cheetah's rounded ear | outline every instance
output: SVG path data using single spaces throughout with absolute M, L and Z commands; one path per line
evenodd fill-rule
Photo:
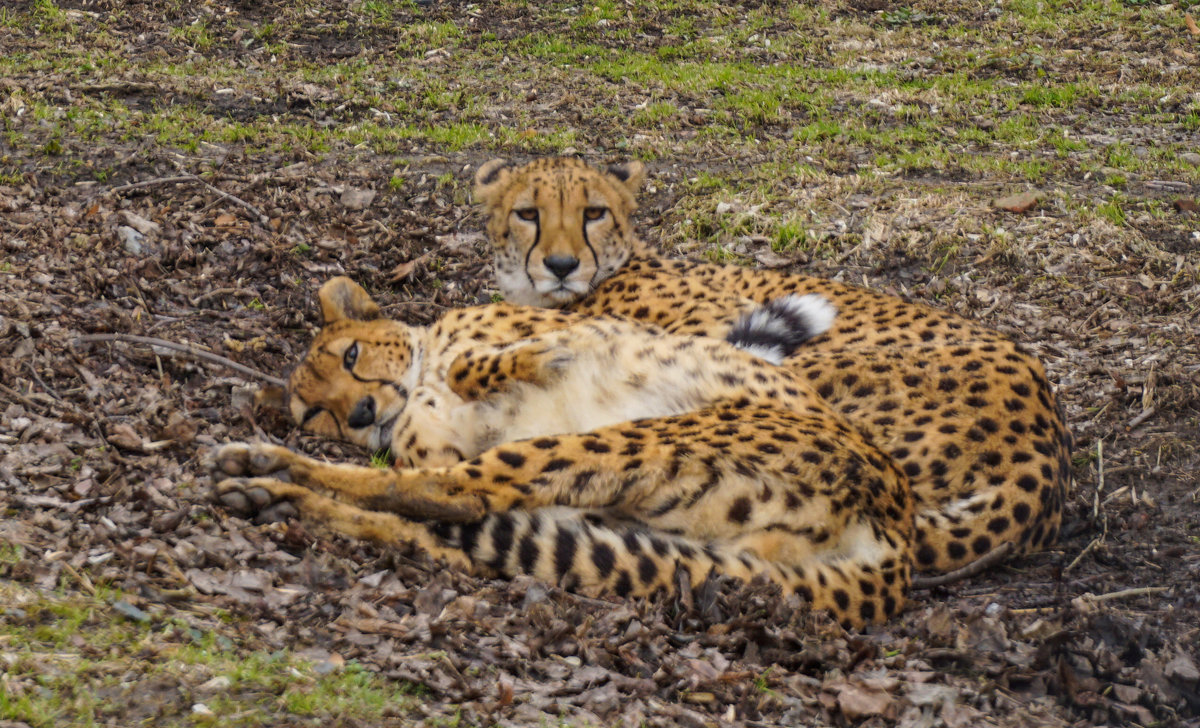
M 624 163 L 609 165 L 606 171 L 628 189 L 630 193 L 636 195 L 646 178 L 646 170 L 643 162 L 632 160 Z
M 324 324 L 328 324 L 345 319 L 367 321 L 379 318 L 380 308 L 362 287 L 346 276 L 338 276 L 324 283 L 318 293 Z
M 474 194 L 476 201 L 491 205 L 509 177 L 511 164 L 507 160 L 498 158 L 487 162 L 478 169 L 474 178 Z

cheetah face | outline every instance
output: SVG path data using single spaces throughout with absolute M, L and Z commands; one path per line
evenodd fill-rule
M 414 329 L 400 323 L 378 318 L 378 308 L 361 288 L 346 278 L 336 278 L 323 286 L 320 295 L 326 325 L 318 335 L 308 353 L 290 377 L 288 387 L 288 406 L 295 421 L 306 431 L 351 442 L 373 450 L 390 447 L 393 430 L 405 407 L 418 378 L 419 358 Z
M 628 217 L 637 208 L 633 197 L 645 176 L 644 166 L 636 161 L 599 170 L 576 158 L 552 158 L 536 160 L 518 168 L 496 159 L 480 167 L 475 179 L 475 197 L 484 204 L 489 217 L 488 228 L 495 250 L 496 278 L 505 298 L 514 303 L 543 307 L 562 307 L 586 297 L 596 285 L 617 271 L 639 245 Z

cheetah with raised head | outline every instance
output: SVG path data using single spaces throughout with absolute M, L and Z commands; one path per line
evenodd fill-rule
M 325 284 L 320 293 L 325 325 L 289 381 L 290 409 L 303 428 L 375 448 L 389 444 L 401 467 L 391 470 L 321 462 L 274 445 L 233 443 L 210 455 L 221 498 L 235 509 L 290 500 L 303 513 L 351 536 L 391 543 L 414 541 L 432 554 L 478 572 L 503 575 L 527 574 L 586 593 L 641 595 L 676 589 L 681 568 L 694 586 L 715 572 L 748 580 L 762 574 L 852 627 L 882 621 L 901 610 L 910 578 L 913 515 L 908 477 L 829 406 L 797 372 L 773 365 L 723 340 L 668 334 L 655 327 L 615 318 L 500 304 L 450 312 L 428 329 L 385 320 L 364 290 L 343 277 Z M 737 345 L 783 355 L 829 325 L 829 307 L 791 299 L 745 317 L 730 335 Z
M 910 477 L 916 501 L 915 565 L 922 570 L 943 571 L 962 566 L 1006 543 L 1019 553 L 1038 550 L 1056 542 L 1070 477 L 1070 437 L 1041 363 L 1026 349 L 985 327 L 948 312 L 855 286 L 810 276 L 661 258 L 638 239 L 630 218 L 645 171 L 640 162 L 598 169 L 576 158 L 547 158 L 518 166 L 496 159 L 479 168 L 474 193 L 488 215 L 488 231 L 495 250 L 496 277 L 506 300 L 593 315 L 614 314 L 655 324 L 672 333 L 722 338 L 748 304 L 766 302 L 788 294 L 817 293 L 831 300 L 839 314 L 831 330 L 796 350 L 784 363 Z

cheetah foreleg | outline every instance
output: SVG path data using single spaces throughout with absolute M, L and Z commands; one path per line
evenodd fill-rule
M 266 512 L 282 503 L 290 503 L 306 519 L 321 523 L 333 530 L 349 537 L 393 546 L 412 542 L 431 555 L 461 569 L 470 569 L 472 562 L 462 550 L 448 547 L 423 524 L 411 522 L 391 513 L 365 510 L 333 499 L 297 484 L 266 477 L 250 478 L 227 478 L 216 485 L 218 500 L 231 509 L 246 515 Z
M 403 515 L 448 521 L 470 521 L 482 517 L 487 510 L 474 498 L 450 499 L 438 490 L 438 481 L 428 475 L 443 469 L 394 470 L 340 463 L 325 463 L 279 446 L 263 443 L 231 443 L 218 448 L 209 458 L 209 466 L 219 480 L 224 476 L 258 476 L 277 475 L 307 490 L 318 491 L 355 506 L 372 510 L 390 510 Z M 380 506 L 381 502 L 389 503 L 387 507 Z

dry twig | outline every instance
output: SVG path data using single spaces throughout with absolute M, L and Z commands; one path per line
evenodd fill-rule
M 1013 550 L 1012 542 L 1006 542 L 998 546 L 976 560 L 958 569 L 934 576 L 912 578 L 912 589 L 927 589 L 939 586 L 943 586 L 972 576 L 1004 560 Z
M 1094 539 L 1078 554 L 1074 560 L 1063 569 L 1063 573 L 1065 574 L 1075 568 L 1081 562 L 1084 557 L 1104 542 L 1104 535 Z
M 1139 596 L 1158 594 L 1168 591 L 1171 587 L 1135 587 L 1099 595 L 1095 595 L 1088 593 L 1076 598 L 1073 602 L 1079 602 L 1092 604 Z
M 160 185 L 190 182 L 194 182 L 196 179 L 195 175 L 188 174 L 176 176 L 158 178 L 130 183 L 107 190 L 107 194 L 119 194 L 127 191 Z
M 85 342 L 107 342 L 118 341 L 128 343 L 134 343 L 164 348 L 186 354 L 197 359 L 220 365 L 275 386 L 286 388 L 286 381 L 235 362 L 225 357 L 208 352 L 186 344 L 182 344 L 152 337 L 147 337 L 125 334 L 92 334 L 79 337 L 76 341 Z
M 1151 406 L 1129 421 L 1127 425 L 1127 429 L 1132 430 L 1155 414 L 1158 408 Z
M 180 175 L 151 179 L 119 186 L 107 190 L 107 194 L 117 194 L 136 189 L 159 185 L 182 183 L 191 183 L 200 184 L 221 197 L 242 207 L 251 214 L 253 220 L 264 227 L 268 224 L 269 218 L 261 212 L 258 208 L 242 199 L 218 188 L 197 175 L 185 173 Z

